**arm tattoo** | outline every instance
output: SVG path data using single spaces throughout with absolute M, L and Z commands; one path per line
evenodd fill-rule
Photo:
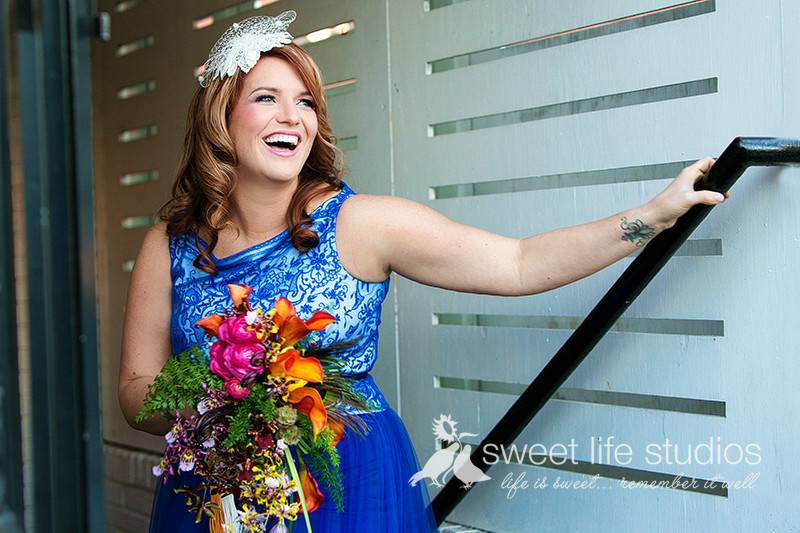
M 626 217 L 622 217 L 621 220 L 620 227 L 625 231 L 620 239 L 629 241 L 635 244 L 636 247 L 642 247 L 649 239 L 655 235 L 655 230 L 638 219 L 632 222 L 628 222 Z

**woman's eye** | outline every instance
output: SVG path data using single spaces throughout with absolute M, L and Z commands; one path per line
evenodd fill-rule
M 276 98 L 272 95 L 264 94 L 265 95 L 260 95 L 256 97 L 256 102 L 264 102 L 262 101 L 274 102 Z M 314 101 L 310 99 L 300 99 L 299 102 L 310 108 L 314 109 L 315 107 Z

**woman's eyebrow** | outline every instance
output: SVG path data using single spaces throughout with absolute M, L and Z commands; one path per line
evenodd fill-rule
M 257 91 L 260 90 L 266 90 L 280 94 L 282 92 L 279 88 L 261 86 L 254 89 L 250 94 L 251 95 Z M 312 96 L 310 92 L 308 91 L 304 91 L 300 93 L 299 92 L 299 96 Z

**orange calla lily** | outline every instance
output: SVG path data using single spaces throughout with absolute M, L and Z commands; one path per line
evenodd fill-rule
M 284 297 L 279 297 L 276 301 L 273 307 L 275 311 L 275 314 L 273 320 L 278 327 L 282 326 L 287 317 L 296 315 L 294 307 L 289 300 Z
M 232 301 L 235 308 L 238 308 L 244 305 L 244 307 L 249 309 L 248 300 L 253 288 L 250 286 L 238 284 L 228 284 L 227 286 Z
M 313 434 L 315 438 L 322 430 L 327 422 L 327 414 L 320 395 L 316 389 L 309 387 L 301 387 L 289 392 L 288 401 L 296 406 L 296 409 L 307 416 L 311 422 L 313 430 Z
M 286 376 L 311 382 L 319 383 L 323 381 L 323 371 L 321 363 L 316 357 L 302 357 L 298 351 L 294 349 L 287 349 L 278 355 L 275 361 L 269 365 L 269 372 L 274 376 L 282 377 Z
M 336 320 L 332 315 L 325 311 L 319 310 L 312 314 L 312 316 L 304 322 L 306 326 L 309 330 L 319 330 L 323 329 L 328 325 Z
M 274 303 L 275 314 L 272 319 L 279 328 L 279 336 L 284 338 L 284 342 L 288 345 L 293 345 L 298 341 L 306 336 L 310 331 L 323 329 L 328 325 L 337 319 L 325 311 L 317 311 L 307 320 L 303 320 L 297 316 L 294 306 L 285 297 L 281 297 Z
M 344 437 L 344 425 L 342 422 L 329 418 L 328 421 L 328 426 L 332 431 L 334 435 L 332 441 L 332 445 L 335 447 Z
M 309 513 L 314 511 L 319 508 L 324 500 L 324 496 L 320 491 L 317 483 L 306 466 L 302 465 L 299 471 L 300 482 L 307 508 Z M 302 508 L 300 512 L 302 513 Z
M 212 315 L 202 318 L 195 323 L 195 326 L 198 326 L 204 329 L 205 332 L 209 335 L 217 336 L 219 326 L 224 320 L 222 316 L 216 314 L 212 314 Z

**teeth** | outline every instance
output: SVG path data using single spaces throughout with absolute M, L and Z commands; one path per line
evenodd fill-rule
M 267 143 L 279 142 L 283 142 L 291 144 L 295 147 L 297 145 L 299 140 L 297 136 L 291 135 L 280 134 L 276 134 L 268 137 L 263 140 Z

